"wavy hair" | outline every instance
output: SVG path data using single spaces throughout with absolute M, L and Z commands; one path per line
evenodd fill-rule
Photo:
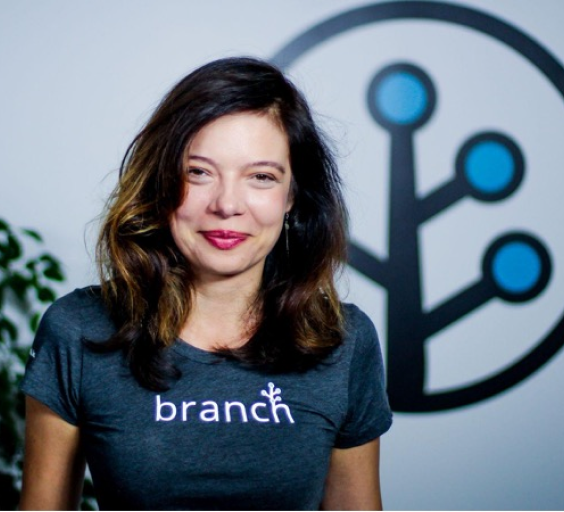
M 156 390 L 168 389 L 171 377 L 179 377 L 179 372 L 168 362 L 165 349 L 175 342 L 190 313 L 194 278 L 190 264 L 175 245 L 169 227 L 171 215 L 182 203 L 186 185 L 183 163 L 183 151 L 200 129 L 219 117 L 244 112 L 256 112 L 275 116 L 288 137 L 293 181 L 293 206 L 290 212 L 288 236 L 290 249 L 288 254 L 284 232 L 266 259 L 261 287 L 253 305 L 258 321 L 247 343 L 240 348 L 218 350 L 225 356 L 272 371 L 303 370 L 321 361 L 343 340 L 343 320 L 334 280 L 346 259 L 347 215 L 343 200 L 340 181 L 332 154 L 315 124 L 305 99 L 293 85 L 277 68 L 263 61 L 249 58 L 226 58 L 204 65 L 184 78 L 166 95 L 144 127 L 129 146 L 121 165 L 119 182 L 108 202 L 97 246 L 97 255 L 104 301 L 116 326 L 116 332 L 103 346 L 110 350 L 121 348 L 125 351 L 133 374 L 144 387 Z

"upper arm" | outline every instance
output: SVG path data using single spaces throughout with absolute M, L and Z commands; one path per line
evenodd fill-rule
M 343 449 L 335 448 L 332 451 L 328 475 L 326 480 L 324 496 L 321 506 L 325 510 L 382 510 L 379 476 L 379 438 L 357 447 Z
M 61 510 L 78 509 L 82 491 L 85 463 L 80 447 L 80 432 L 78 427 L 70 424 L 36 399 L 26 396 L 26 422 L 24 467 L 22 491 L 19 510 Z

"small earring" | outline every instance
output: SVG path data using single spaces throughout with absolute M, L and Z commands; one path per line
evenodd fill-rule
M 289 213 L 287 212 L 285 213 L 284 224 L 285 237 L 286 247 L 286 253 L 289 258 L 289 227 L 290 229 L 289 222 Z

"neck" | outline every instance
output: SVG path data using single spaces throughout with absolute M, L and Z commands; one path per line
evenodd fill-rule
M 196 283 L 190 315 L 181 333 L 181 338 L 191 344 L 205 350 L 213 350 L 220 347 L 234 348 L 240 346 L 246 342 L 252 329 L 253 319 L 253 304 L 259 289 L 259 282 L 254 281 L 247 276 L 244 280 L 237 277 L 229 278 L 200 280 Z

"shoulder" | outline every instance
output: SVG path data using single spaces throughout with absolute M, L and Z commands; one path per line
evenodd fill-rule
M 343 341 L 324 362 L 333 363 L 346 364 L 347 366 L 361 364 L 368 361 L 381 360 L 382 355 L 378 334 L 374 324 L 370 317 L 356 305 L 351 303 L 341 303 L 343 319 Z
M 364 444 L 378 437 L 388 430 L 392 421 L 392 415 L 387 398 L 384 365 L 376 328 L 370 317 L 356 306 L 351 304 L 344 304 L 345 335 L 342 347 L 348 363 L 348 388 L 347 415 L 339 433 L 335 446 L 339 448 L 348 448 Z
M 38 332 L 47 333 L 54 331 L 60 336 L 65 334 L 97 338 L 101 335 L 107 337 L 111 328 L 111 323 L 101 297 L 100 286 L 90 286 L 85 288 L 78 289 L 56 300 L 46 311 L 43 317 Z
M 95 308 L 102 305 L 101 290 L 99 286 L 88 286 L 88 287 L 76 289 L 73 291 L 57 299 L 50 307 L 48 311 L 52 311 L 57 313 L 79 311 L 86 309 Z
M 345 345 L 348 344 L 350 349 L 356 352 L 361 351 L 369 351 L 379 348 L 379 341 L 377 332 L 374 324 L 370 317 L 356 305 L 349 303 L 343 303 L 342 306 L 344 319 Z
M 373 322 L 367 314 L 354 304 L 350 303 L 343 303 L 342 306 L 345 328 L 346 332 L 353 332 L 367 330 L 375 330 Z
M 104 309 L 99 290 L 95 286 L 73 291 L 57 300 L 46 311 L 40 323 L 26 366 L 26 371 L 21 387 L 22 391 L 43 403 L 72 425 L 78 424 L 79 412 L 80 394 L 84 356 L 84 340 L 92 336 L 103 337 L 109 321 Z

